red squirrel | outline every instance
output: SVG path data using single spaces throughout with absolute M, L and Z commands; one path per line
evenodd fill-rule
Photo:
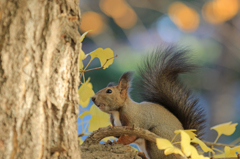
M 171 141 L 175 135 L 174 131 L 181 129 L 197 129 L 196 134 L 201 138 L 205 124 L 206 119 L 203 108 L 198 105 L 198 99 L 194 98 L 191 91 L 179 79 L 178 75 L 182 73 L 186 73 L 194 71 L 196 67 L 196 65 L 188 63 L 187 50 L 172 46 L 161 49 L 157 49 L 154 53 L 148 55 L 139 69 L 140 79 L 138 84 L 139 94 L 143 102 L 139 103 L 133 101 L 129 95 L 129 89 L 131 85 L 131 81 L 133 76 L 133 72 L 127 72 L 122 75 L 117 85 L 115 86 L 111 83 L 105 88 L 97 92 L 92 98 L 92 100 L 97 107 L 102 111 L 110 114 L 110 119 L 113 126 L 134 126 L 146 129 L 154 133 L 163 138 L 165 138 Z M 127 144 L 136 143 L 140 150 L 144 152 L 147 158 L 152 159 L 156 159 L 163 158 L 170 159 L 177 158 L 173 155 L 164 155 L 163 150 L 159 150 L 156 145 L 156 144 L 133 135 L 125 135 L 118 138 L 117 143 Z M 177 137 L 175 141 L 179 141 L 181 137 Z

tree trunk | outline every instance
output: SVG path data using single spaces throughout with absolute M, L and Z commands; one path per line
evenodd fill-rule
M 80 47 L 78 27 L 80 23 L 80 11 L 78 5 L 78 0 L 57 0 L 53 1 L 43 0 L 1 0 L 0 3 L 0 100 L 0 159 L 28 159 L 51 158 L 67 158 L 80 159 L 80 151 L 78 141 L 77 123 L 78 109 L 78 86 L 79 82 L 78 63 L 78 59 Z

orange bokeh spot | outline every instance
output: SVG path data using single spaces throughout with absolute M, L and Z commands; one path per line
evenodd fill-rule
M 122 28 L 127 29 L 131 28 L 132 27 L 136 24 L 137 20 L 137 16 L 133 9 L 129 7 L 125 0 L 101 0 L 99 5 L 100 5 L 101 10 L 107 15 L 113 18 L 116 24 Z
M 128 8 L 124 15 L 120 16 L 122 17 L 116 18 L 114 19 L 115 23 L 122 28 L 127 29 L 131 28 L 132 27 L 136 24 L 137 20 L 137 16 L 135 12 L 130 8 Z
M 83 32 L 87 32 L 85 31 L 93 30 L 86 35 L 96 35 L 102 32 L 105 28 L 104 20 L 103 19 L 101 15 L 95 12 L 89 11 L 82 14 L 82 21 L 80 26 L 80 30 Z
M 223 22 L 229 20 L 236 15 L 239 9 L 239 0 L 213 0 L 215 1 L 208 2 L 203 6 L 203 10 L 202 11 L 204 19 L 209 22 L 214 24 L 218 24 Z
M 168 12 L 171 19 L 176 25 L 177 27 L 183 31 L 187 32 L 191 32 L 196 30 L 199 24 L 199 17 L 197 12 L 193 9 L 180 2 L 175 2 L 170 5 Z
M 128 8 L 128 6 L 126 2 L 124 1 L 126 0 L 101 0 L 99 4 L 101 9 L 105 14 L 114 18 L 118 18 L 124 15 L 126 12 Z

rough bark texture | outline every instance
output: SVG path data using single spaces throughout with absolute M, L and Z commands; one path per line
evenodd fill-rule
M 132 147 L 128 145 L 117 144 L 113 145 L 103 144 L 93 144 L 88 147 L 82 147 L 82 158 L 85 159 L 142 159 L 140 158 L 142 157 L 138 156 L 138 152 Z
M 78 28 L 80 20 L 80 13 L 78 5 L 78 0 L 57 0 L 53 1 L 43 0 L 1 0 L 0 3 L 0 100 L 0 159 L 25 159 L 52 158 L 69 158 L 80 159 L 80 151 L 78 143 L 77 128 L 78 104 L 78 55 L 80 47 Z

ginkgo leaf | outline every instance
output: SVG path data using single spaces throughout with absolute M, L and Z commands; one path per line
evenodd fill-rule
M 240 152 L 240 146 L 236 146 L 236 147 L 231 148 L 231 151 L 238 152 Z
M 211 159 L 208 157 L 206 157 L 202 155 L 199 155 L 200 159 Z
M 160 149 L 160 150 L 172 147 L 174 147 L 170 141 L 166 139 L 162 138 L 158 138 L 157 137 L 156 142 L 158 149 Z
M 235 132 L 236 128 L 237 124 L 238 125 L 237 123 L 231 124 L 233 122 L 227 122 L 229 123 L 220 124 L 213 127 L 210 129 L 213 129 L 218 132 L 218 136 L 222 135 L 220 134 L 228 135 L 228 136 L 233 134 Z
M 80 55 L 79 62 L 79 66 L 80 70 L 82 70 L 84 66 L 82 60 L 84 60 L 86 58 L 85 54 L 82 50 L 81 48 L 80 51 Z
M 175 147 L 170 147 L 166 149 L 165 149 L 164 153 L 165 155 L 174 154 L 178 154 L 182 156 L 184 156 L 184 155 L 180 149 Z
M 167 155 L 171 154 L 175 153 L 173 154 L 178 154 L 182 156 L 184 156 L 184 155 L 180 149 L 176 147 L 174 147 L 170 141 L 166 139 L 162 138 L 158 138 L 157 137 L 156 142 L 158 149 L 162 150 L 165 149 L 164 154 Z
M 175 130 L 174 133 L 176 134 L 180 134 L 182 130 Z
M 90 78 L 88 78 L 88 80 L 80 86 L 79 90 L 78 91 L 80 100 L 80 104 L 82 107 L 86 107 L 89 103 L 91 97 L 95 94 L 93 90 L 92 89 L 92 84 L 88 81 L 90 81 Z
M 86 115 L 90 115 L 91 114 L 90 111 L 84 111 L 84 112 L 80 114 L 79 118 L 82 120 L 84 116 L 85 117 Z
M 191 140 L 191 142 L 199 144 L 199 145 L 204 152 L 207 152 L 212 151 L 210 152 L 215 153 L 212 149 L 207 146 L 206 145 L 206 144 L 197 138 L 195 136 L 195 138 Z
M 81 145 L 83 142 L 83 141 L 80 136 L 78 139 Z
M 195 147 L 191 145 L 190 144 L 191 158 L 194 159 L 200 159 L 200 157 Z
M 214 155 L 214 158 L 225 158 L 225 153 L 220 154 Z
M 190 136 L 183 130 L 179 130 L 181 135 L 181 148 L 183 152 L 187 157 L 191 155 L 191 149 L 190 140 Z
M 192 131 L 196 131 L 196 129 L 190 129 L 186 130 L 182 130 L 184 131 L 189 135 L 191 139 L 194 139 L 197 135 Z
M 90 132 L 94 131 L 101 127 L 105 127 L 112 124 L 110 123 L 109 119 L 109 115 L 108 114 L 101 111 L 93 104 L 90 109 L 90 113 L 92 116 L 89 122 L 90 123 L 88 129 L 89 133 Z
M 106 137 L 103 139 L 101 140 L 104 141 L 105 141 L 105 142 L 109 140 L 113 140 L 117 138 L 116 137 L 110 136 L 111 137 Z
M 80 40 L 81 43 L 84 39 L 87 33 L 91 32 L 93 30 L 88 30 L 90 31 L 87 31 L 81 35 Z
M 101 68 L 102 66 L 104 70 L 105 69 L 109 67 L 113 62 L 114 58 L 113 58 L 114 56 L 114 55 L 113 51 L 109 48 L 107 48 L 103 50 L 102 48 L 99 48 L 94 51 L 88 54 L 91 55 L 91 60 L 95 58 L 95 57 L 99 58 L 101 64 Z M 111 57 L 112 59 L 110 59 Z M 109 59 L 111 60 L 108 60 Z
M 224 151 L 224 153 L 216 155 L 214 155 L 214 158 L 218 158 L 233 157 L 237 157 L 237 154 L 235 153 L 240 152 L 240 146 L 238 146 L 231 148 L 229 146 L 225 146 Z
M 237 152 L 239 152 L 240 150 L 240 146 L 239 146 L 232 148 L 228 147 L 230 146 L 225 146 L 224 151 L 225 153 L 225 157 L 237 157 L 236 151 Z

